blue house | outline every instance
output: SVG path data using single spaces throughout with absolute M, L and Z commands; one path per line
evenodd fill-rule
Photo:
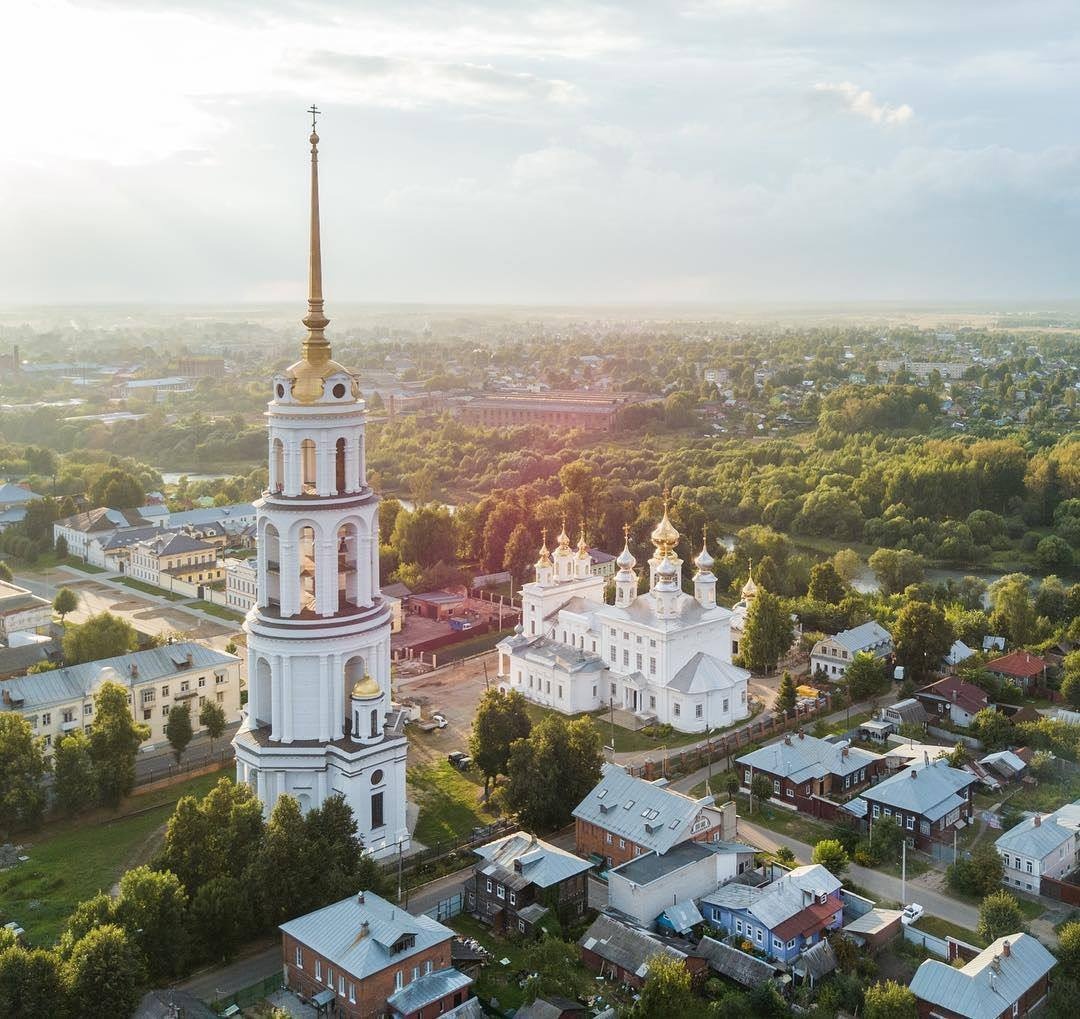
M 820 942 L 826 931 L 842 927 L 841 882 L 819 864 L 797 867 L 765 887 L 756 887 L 730 882 L 701 899 L 701 914 L 709 923 L 747 941 L 770 958 L 786 964 L 795 961 L 805 949 Z

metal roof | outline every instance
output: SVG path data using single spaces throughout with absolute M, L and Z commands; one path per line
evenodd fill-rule
M 918 763 L 910 765 L 862 794 L 865 799 L 914 813 L 935 820 L 967 801 L 961 794 L 978 780 L 972 774 L 949 766 L 945 760 L 939 759 L 928 764 Z
M 812 979 L 817 980 L 834 971 L 837 966 L 837 962 L 834 950 L 831 943 L 825 938 L 803 951 L 793 968 L 797 974 L 808 976 Z
M 363 892 L 363 903 L 358 896 L 353 896 L 282 924 L 279 929 L 352 976 L 363 979 L 451 938 L 454 932 L 425 914 L 414 916 L 371 892 Z M 412 945 L 392 954 L 390 948 L 406 935 L 413 935 L 415 939 Z
M 694 841 L 687 841 L 674 846 L 664 854 L 650 852 L 634 858 L 610 870 L 608 875 L 615 874 L 622 878 L 639 885 L 645 885 L 662 878 L 673 872 L 698 862 L 715 854 L 708 844 Z
M 36 706 L 45 707 L 75 700 L 81 701 L 91 696 L 99 684 L 107 679 L 129 688 L 144 683 L 202 669 L 223 668 L 239 662 L 238 658 L 191 640 L 46 672 L 0 681 L 0 689 L 9 692 L 13 701 L 20 701 L 23 709 Z M 137 668 L 137 676 L 132 676 L 132 665 Z M 191 654 L 191 666 L 187 662 L 187 654 Z
M 900 910 L 893 910 L 874 907 L 842 928 L 844 932 L 866 936 L 883 932 L 892 924 L 897 922 L 902 914 Z
M 590 869 L 591 865 L 588 861 L 522 831 L 518 831 L 473 850 L 483 859 L 506 869 L 519 873 L 526 881 L 541 888 L 551 887 Z
M 712 805 L 712 797 L 695 800 L 685 795 L 630 775 L 622 768 L 605 762 L 600 781 L 575 808 L 573 816 L 619 836 L 633 840 L 638 845 L 663 854 L 687 837 L 691 826 L 702 809 Z
M 679 960 L 685 959 L 687 954 L 644 931 L 633 928 L 601 913 L 578 943 L 582 948 L 592 952 L 641 978 L 648 974 L 648 962 L 657 955 L 664 954 Z
M 793 737 L 787 736 L 774 743 L 737 758 L 735 762 L 790 779 L 797 783 L 831 774 L 846 776 L 872 765 L 882 759 L 880 755 L 855 747 L 849 747 L 803 734 Z
M 721 941 L 706 936 L 701 939 L 696 949 L 696 954 L 706 959 L 710 967 L 718 973 L 745 987 L 754 987 L 774 978 L 776 974 L 776 968 L 770 963 L 743 952 Z
M 662 916 L 676 933 L 684 934 L 698 924 L 703 922 L 703 918 L 693 900 L 687 900 L 668 907 L 663 911 Z
M 960 969 L 935 960 L 926 960 L 919 967 L 909 986 L 918 999 L 949 1010 L 968 1019 L 996 1019 L 1054 967 L 1057 960 L 1037 939 L 1027 933 L 1019 933 L 998 939 Z M 1004 955 L 1004 946 L 1008 942 L 1010 954 Z
M 698 652 L 691 657 L 687 663 L 678 670 L 667 685 L 667 689 L 672 689 L 687 694 L 705 693 L 732 689 L 748 680 L 751 675 L 748 671 L 704 652 Z
M 463 989 L 473 983 L 472 978 L 451 967 L 426 974 L 411 982 L 387 998 L 387 1006 L 402 1015 L 410 1015 L 418 1012 L 425 1006 Z
M 1040 860 L 1076 838 L 1080 827 L 1080 800 L 1064 805 L 1045 817 L 1037 815 L 1026 819 L 1004 833 L 994 841 L 999 852 L 1012 852 Z
M 748 912 L 767 928 L 771 930 L 817 903 L 821 895 L 829 896 L 841 888 L 841 882 L 820 865 L 812 864 L 796 868 L 765 887 L 753 887 L 734 882 L 723 885 L 708 895 L 702 897 L 702 902 L 730 909 L 739 909 Z M 832 907 L 837 911 L 843 907 L 837 900 Z
M 875 621 L 870 621 L 861 625 L 838 633 L 826 640 L 836 644 L 853 654 L 860 651 L 876 650 L 886 645 L 892 646 L 892 638 L 888 631 Z

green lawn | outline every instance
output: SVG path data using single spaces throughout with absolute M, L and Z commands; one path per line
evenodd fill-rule
M 456 839 L 471 832 L 474 827 L 491 823 L 496 817 L 481 805 L 482 785 L 474 771 L 464 774 L 454 769 L 446 760 L 430 764 L 417 765 L 408 769 L 407 777 L 410 794 L 420 809 L 415 835 L 418 840 L 430 847 L 441 841 Z
M 185 600 L 183 596 L 129 576 L 116 577 L 116 582 L 132 589 L 151 595 L 164 598 L 167 600 L 175 602 Z
M 227 607 L 200 599 L 194 599 L 187 603 L 187 605 L 203 612 L 228 621 L 237 622 L 244 622 L 244 615 L 234 610 Z
M 497 999 L 502 1009 L 517 1009 L 523 1004 L 524 991 L 519 985 L 519 975 L 524 968 L 525 949 L 521 943 L 498 937 L 471 916 L 460 914 L 449 921 L 449 925 L 460 934 L 474 938 L 493 955 L 493 960 L 482 968 L 475 987 L 476 993 L 489 1001 L 493 998 Z M 499 963 L 503 959 L 510 960 L 505 966 Z
M 915 929 L 941 938 L 952 937 L 980 948 L 986 947 L 986 942 L 978 937 L 975 931 L 970 931 L 966 928 L 954 923 L 935 916 L 925 915 L 914 924 Z
M 1005 795 L 1005 806 L 1014 810 L 1048 812 L 1055 810 L 1064 803 L 1070 803 L 1080 797 L 1080 777 L 1062 781 L 1042 781 L 1033 788 L 1023 787 L 1011 794 Z
M 90 564 L 74 557 L 68 557 L 63 564 L 83 572 L 91 574 L 99 574 L 108 572 L 107 570 L 96 565 Z
M 168 819 L 177 800 L 187 794 L 204 795 L 226 772 L 218 772 L 131 799 L 129 809 L 153 808 L 135 815 L 95 824 L 59 825 L 55 832 L 32 833 L 20 837 L 30 860 L 0 875 L 0 922 L 16 920 L 24 927 L 32 945 L 50 946 L 61 933 L 67 918 L 78 903 L 110 888 L 138 855 L 149 839 Z
M 512 633 L 513 629 L 505 629 L 477 635 L 439 649 L 434 652 L 438 665 L 442 665 L 488 651 L 492 650 L 497 642 Z

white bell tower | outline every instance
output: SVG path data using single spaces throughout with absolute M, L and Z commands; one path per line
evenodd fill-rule
M 249 782 L 269 813 L 280 794 L 294 795 L 305 812 L 339 791 L 352 808 L 363 843 L 376 856 L 393 854 L 410 843 L 405 811 L 406 739 L 395 717 L 390 719 L 390 608 L 379 592 L 378 497 L 366 484 L 365 407 L 355 377 L 332 359 L 323 310 L 318 184 L 318 156 L 313 109 L 308 311 L 301 359 L 274 377 L 267 413 L 269 440 L 269 485 L 257 504 L 258 554 L 258 596 L 244 623 L 248 645 L 248 705 L 245 719 L 234 740 L 238 781 Z

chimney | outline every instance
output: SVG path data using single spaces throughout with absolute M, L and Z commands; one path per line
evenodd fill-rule
M 137 663 L 133 662 L 130 665 L 130 672 L 131 678 L 138 678 L 139 675 L 139 671 Z
M 849 747 L 844 746 L 841 751 L 842 758 L 847 758 L 849 755 Z
M 805 734 L 800 728 L 798 735 L 799 739 L 801 740 L 805 739 Z
M 11 704 L 11 696 L 9 690 L 5 689 L 2 692 L 2 702 L 5 704 Z
M 364 905 L 365 901 L 365 894 L 363 890 L 358 893 L 357 899 L 358 905 Z
M 791 738 L 789 733 L 785 735 L 784 740 L 784 744 L 791 747 Z
M 917 774 L 915 768 L 912 768 L 910 774 L 910 775 L 913 781 L 917 778 Z
M 186 663 L 189 668 L 193 665 L 193 653 L 189 650 L 186 655 Z
M 1002 945 L 1002 953 L 1003 957 L 1008 958 L 1011 956 L 1011 948 L 1009 940 L 1005 940 Z
M 923 755 L 924 759 L 924 763 L 925 765 L 929 765 L 929 759 L 928 752 L 924 750 Z
M 1034 826 L 1037 827 L 1041 826 L 1041 817 L 1038 813 L 1034 817 Z

